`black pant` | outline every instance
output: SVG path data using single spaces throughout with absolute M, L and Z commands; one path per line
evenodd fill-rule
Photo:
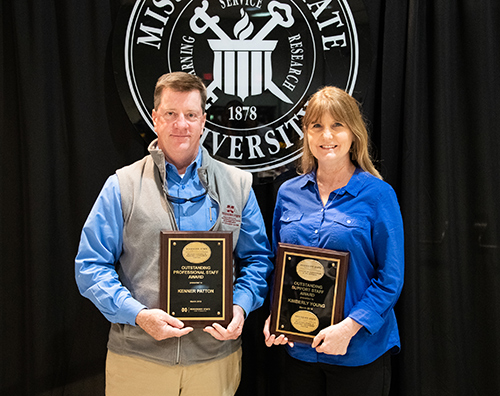
M 286 362 L 286 382 L 287 396 L 387 396 L 389 393 L 391 378 L 391 359 L 390 352 L 388 352 L 373 362 L 365 366 L 349 367 L 339 366 L 322 363 L 310 363 L 301 361 L 293 358 L 287 355 Z

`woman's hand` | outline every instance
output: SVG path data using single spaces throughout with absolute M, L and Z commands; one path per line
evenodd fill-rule
M 345 355 L 350 341 L 362 326 L 350 318 L 346 318 L 341 322 L 335 325 L 330 326 L 320 331 L 313 341 L 311 347 L 316 349 L 317 352 L 333 355 Z
M 292 348 L 294 346 L 293 342 L 289 342 L 287 337 L 286 337 L 282 334 L 277 337 L 273 334 L 270 334 L 270 320 L 271 316 L 269 316 L 266 320 L 264 326 L 263 332 L 265 339 L 265 343 L 267 347 L 270 347 L 274 345 L 283 345 L 288 343 Z

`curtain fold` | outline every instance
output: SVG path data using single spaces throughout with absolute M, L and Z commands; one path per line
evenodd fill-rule
M 498 206 L 494 202 L 499 193 L 498 160 L 499 140 L 497 136 L 499 72 L 498 65 L 498 32 L 499 6 L 493 1 L 440 1 L 434 2 L 410 1 L 403 137 L 406 141 L 401 172 L 403 183 L 400 195 L 405 222 L 406 250 L 406 280 L 405 291 L 398 307 L 401 328 L 405 342 L 404 352 L 399 356 L 397 387 L 401 394 L 429 395 L 433 394 L 482 395 L 499 393 L 500 385 L 497 377 L 486 375 L 499 370 L 498 343 L 494 329 L 499 319 L 499 302 Z

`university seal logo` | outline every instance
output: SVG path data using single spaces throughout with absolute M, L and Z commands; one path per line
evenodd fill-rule
M 143 135 L 150 140 L 155 137 L 151 116 L 154 86 L 158 77 L 166 72 L 183 71 L 200 76 L 206 84 L 208 93 L 206 128 L 201 142 L 215 158 L 252 172 L 274 172 L 300 158 L 303 135 L 300 122 L 309 96 L 323 85 L 336 85 L 353 94 L 359 74 L 361 63 L 359 30 L 355 16 L 366 21 L 361 1 L 333 0 L 316 1 L 302 0 L 138 0 L 124 3 L 115 29 L 113 46 L 114 68 L 121 99 L 130 118 Z M 356 3 L 356 14 L 349 6 Z

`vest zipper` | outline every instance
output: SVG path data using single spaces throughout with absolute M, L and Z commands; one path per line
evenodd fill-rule
M 181 342 L 181 337 L 179 337 L 178 340 L 177 348 L 177 352 L 175 364 L 177 365 L 180 364 L 180 358 Z

